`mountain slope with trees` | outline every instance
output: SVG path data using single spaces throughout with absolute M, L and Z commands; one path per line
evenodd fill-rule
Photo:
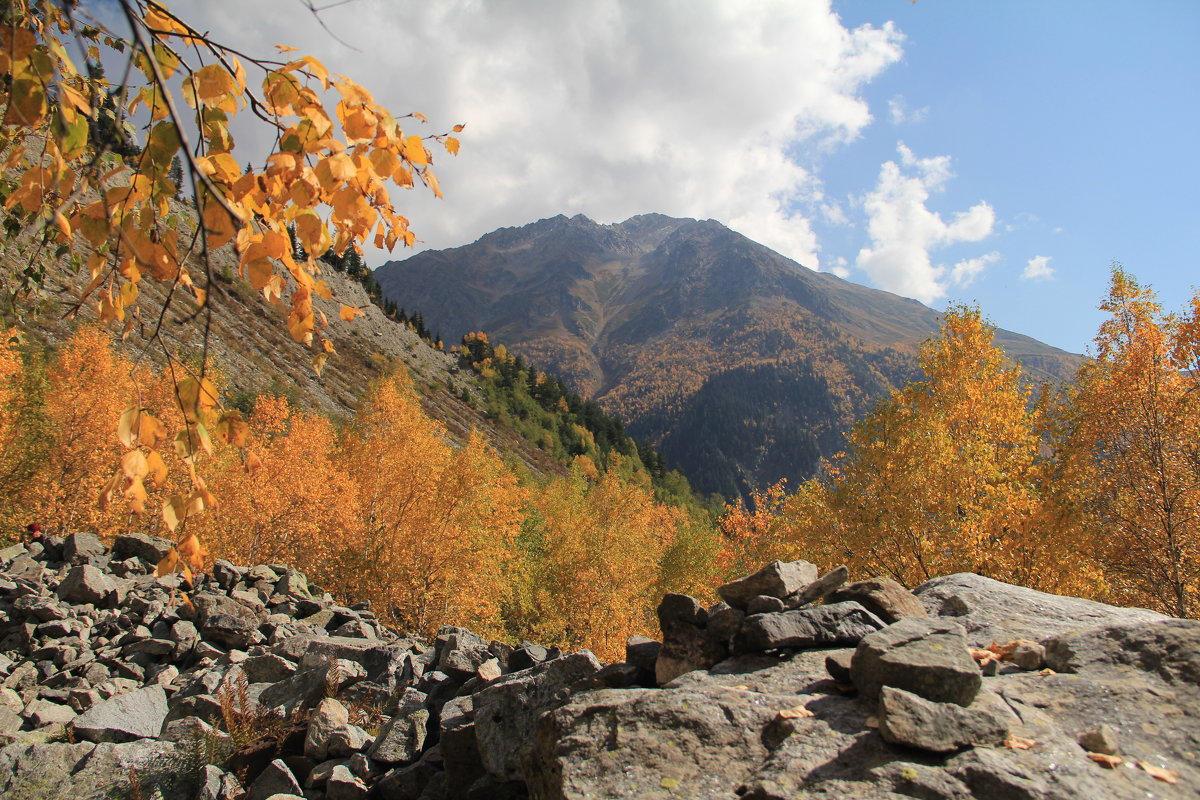
M 582 216 L 549 218 L 520 228 L 503 228 L 459 249 L 425 252 L 379 267 L 375 276 L 386 298 L 399 306 L 420 310 L 426 325 L 453 339 L 469 331 L 484 330 L 536 364 L 566 377 L 580 393 L 623 417 L 632 433 L 653 443 L 703 491 L 734 497 L 784 478 L 797 482 L 813 475 L 820 459 L 839 450 L 843 432 L 881 397 L 915 377 L 917 345 L 937 332 L 943 315 L 917 302 L 814 272 L 717 223 L 649 214 L 605 226 Z M 1058 382 L 1069 378 L 1082 359 L 1013 332 L 997 331 L 997 341 L 1033 380 Z

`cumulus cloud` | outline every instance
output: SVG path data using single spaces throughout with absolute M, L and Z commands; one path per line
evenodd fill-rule
M 950 280 L 953 285 L 964 288 L 970 286 L 989 265 L 997 261 L 1001 257 L 999 252 L 993 251 L 977 258 L 967 259 L 957 262 L 953 267 L 950 274 Z
M 829 270 L 830 272 L 838 277 L 845 279 L 849 278 L 851 273 L 846 259 L 842 257 L 837 257 L 834 261 Z
M 1055 268 L 1049 267 L 1050 257 L 1040 255 L 1030 258 L 1020 276 L 1022 280 L 1047 280 L 1053 277 Z
M 996 214 L 988 203 L 980 202 L 964 212 L 955 213 L 949 222 L 926 205 L 932 193 L 941 190 L 952 175 L 950 158 L 946 155 L 920 159 L 901 142 L 897 147 L 901 162 L 889 161 L 882 165 L 876 187 L 863 198 L 863 207 L 868 216 L 868 228 L 871 244 L 858 252 L 857 263 L 878 287 L 928 303 L 945 296 L 947 288 L 947 268 L 933 263 L 930 256 L 932 250 L 956 243 L 981 241 L 993 232 Z M 970 273 L 970 265 L 957 272 L 963 277 Z M 955 273 L 951 271 L 950 280 L 955 280 Z
M 248 52 L 269 55 L 278 40 L 321 58 L 332 71 L 356 78 L 396 114 L 421 110 L 432 122 L 423 129 L 435 133 L 465 122 L 460 156 L 439 155 L 436 168 L 447 198 L 437 202 L 419 191 L 394 197 L 426 246 L 441 248 L 465 243 L 492 229 L 560 213 L 583 213 L 604 223 L 651 211 L 718 220 L 810 266 L 818 266 L 818 244 L 810 222 L 797 208 L 819 208 L 822 188 L 809 155 L 852 141 L 873 118 L 860 90 L 901 57 L 903 37 L 893 26 L 845 28 L 827 0 L 799 3 L 792 0 L 679 2 L 518 0 L 447 0 L 421 5 L 374 0 L 331 7 L 321 19 L 358 52 L 336 42 L 296 0 L 206 0 L 187 9 L 197 26 Z
M 918 123 L 924 121 L 930 110 L 927 105 L 916 109 L 909 108 L 907 101 L 903 95 L 897 95 L 888 101 L 889 116 L 893 125 L 899 125 L 907 123 Z

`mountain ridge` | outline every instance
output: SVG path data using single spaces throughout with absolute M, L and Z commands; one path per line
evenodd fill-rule
M 920 342 L 936 334 L 942 314 L 917 302 L 809 269 L 716 222 L 645 213 L 619 223 L 601 224 L 582 215 L 556 216 L 522 226 L 496 230 L 463 247 L 422 253 L 381 266 L 375 274 L 383 292 L 396 304 L 420 310 L 427 324 L 453 340 L 470 331 L 483 330 L 532 362 L 567 379 L 577 391 L 627 420 L 631 432 L 654 443 L 703 490 L 732 496 L 783 478 L 798 481 L 812 474 L 822 456 L 832 455 L 842 432 L 882 395 L 915 377 L 915 358 Z M 1057 382 L 1072 376 L 1082 358 L 1013 332 L 997 330 L 997 341 L 1036 379 Z M 755 409 L 745 396 L 759 390 L 775 396 L 776 380 L 803 391 L 806 401 L 780 396 L 780 409 Z M 713 410 L 718 406 L 756 432 L 732 431 Z M 722 433 L 743 443 L 702 447 L 694 440 Z M 762 422 L 772 417 L 790 430 L 781 440 L 779 426 Z M 809 419 L 803 431 L 787 420 Z

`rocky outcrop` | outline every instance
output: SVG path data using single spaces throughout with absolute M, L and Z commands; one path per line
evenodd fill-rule
M 658 610 L 663 642 L 633 636 L 624 662 L 603 666 L 589 653 L 498 642 L 447 625 L 433 641 L 389 632 L 364 605 L 344 606 L 283 564 L 243 568 L 219 561 L 210 576 L 198 576 L 186 604 L 175 579 L 152 576 L 162 541 L 120 537 L 109 550 L 78 536 L 0 551 L 0 794 L 7 798 L 196 797 L 206 800 L 397 800 L 647 798 L 1000 798 L 1181 798 L 1198 796 L 1197 744 L 1200 740 L 1200 623 L 1040 593 L 968 575 L 946 576 L 910 592 L 883 579 L 847 584 L 844 569 L 823 574 L 807 562 L 778 562 L 719 591 L 725 601 L 706 607 L 692 597 L 668 594 Z

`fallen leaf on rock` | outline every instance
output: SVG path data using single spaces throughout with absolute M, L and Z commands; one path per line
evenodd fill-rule
M 864 723 L 865 727 L 872 729 L 877 729 L 880 723 L 876 716 L 871 716 L 866 719 Z
M 750 686 L 742 684 L 738 685 L 729 687 L 727 687 L 733 690 L 742 691 L 750 691 Z
M 1124 762 L 1124 760 L 1121 756 L 1092 752 L 1088 752 L 1087 757 L 1104 767 L 1112 770 Z
M 1055 670 L 1048 668 L 1040 670 L 1037 674 L 1039 675 L 1046 676 L 1051 676 L 1057 674 Z
M 1022 737 L 1012 736 L 1003 742 L 1005 747 L 1011 749 L 1027 750 L 1032 748 L 1037 744 L 1037 740 Z
M 1157 767 L 1142 760 L 1138 760 L 1134 762 L 1140 768 L 1156 779 L 1171 784 L 1178 783 L 1179 775 L 1177 771 L 1161 767 Z
M 972 648 L 971 651 L 972 658 L 976 661 L 981 668 L 986 666 L 990 662 L 1000 660 L 998 654 L 990 648 L 986 649 Z
M 778 712 L 777 719 L 783 719 L 811 718 L 816 714 L 803 706 L 797 706 L 791 708 L 785 709 Z
M 660 780 L 660 787 L 668 789 L 672 789 L 678 786 L 680 782 L 678 779 L 666 777 Z

